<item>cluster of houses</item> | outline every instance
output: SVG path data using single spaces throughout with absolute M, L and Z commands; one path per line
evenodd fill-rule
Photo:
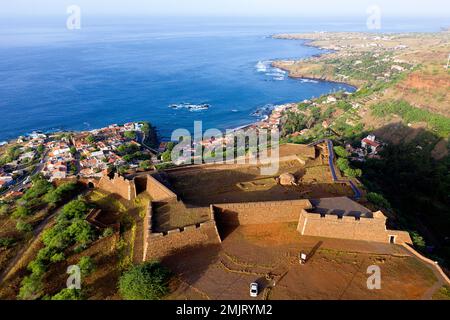
M 289 111 L 294 112 L 299 112 L 298 107 L 297 109 L 298 104 L 294 104 L 290 103 L 292 104 L 287 104 L 276 106 L 268 117 L 264 120 L 255 125 L 258 126 L 256 127 L 263 129 L 267 129 L 271 130 L 274 129 L 278 129 L 281 123 L 281 120 L 285 112 Z
M 139 123 L 128 123 L 124 125 L 115 124 L 104 128 L 83 132 L 67 134 L 56 134 L 48 136 L 44 134 L 34 132 L 26 137 L 22 136 L 10 143 L 21 153 L 14 160 L 0 167 L 0 190 L 4 189 L 23 181 L 28 183 L 30 179 L 24 180 L 31 172 L 28 167 L 37 168 L 40 173 L 51 182 L 58 180 L 70 178 L 77 176 L 83 178 L 99 178 L 106 174 L 111 167 L 117 167 L 126 165 L 130 169 L 139 167 L 139 160 L 127 161 L 118 152 L 119 147 L 128 144 L 136 144 L 138 151 L 143 149 L 137 141 L 137 133 L 141 132 L 143 125 Z M 142 153 L 148 153 L 150 159 L 157 162 L 156 155 L 146 150 Z M 7 150 L 9 142 L 4 142 L 1 146 Z
M 75 170 L 70 170 L 70 167 L 76 166 L 75 159 L 74 155 L 67 140 L 63 139 L 60 141 L 51 141 L 46 143 L 46 148 L 48 151 L 48 156 L 45 163 L 42 173 L 49 181 L 53 181 L 59 179 L 64 179 L 71 175 L 75 173 Z
M 137 142 L 130 138 L 125 136 L 126 132 L 142 132 L 142 124 L 136 123 L 127 123 L 122 126 L 114 124 L 107 127 L 77 134 L 72 137 L 72 142 L 77 152 L 80 156 L 79 164 L 80 168 L 78 175 L 84 178 L 101 177 L 107 173 L 109 168 L 122 166 L 128 164 L 117 151 L 120 146 L 126 143 L 131 143 L 140 146 Z M 130 168 L 138 167 L 138 164 L 129 164 Z

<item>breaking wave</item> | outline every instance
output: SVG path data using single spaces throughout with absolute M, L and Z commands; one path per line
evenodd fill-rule
M 180 104 L 171 104 L 169 107 L 175 110 L 186 109 L 190 111 L 191 112 L 201 111 L 208 110 L 211 106 L 208 104 L 196 104 L 186 103 L 182 103 Z
M 285 80 L 287 76 L 287 72 L 278 68 L 273 67 L 272 65 L 272 61 L 268 60 L 269 61 L 259 61 L 255 66 L 255 68 L 258 73 L 264 73 L 267 78 L 274 81 L 281 81 Z

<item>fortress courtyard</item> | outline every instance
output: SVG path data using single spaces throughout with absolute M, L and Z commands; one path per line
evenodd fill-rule
M 298 148 L 289 146 L 281 152 L 280 169 L 277 176 L 260 176 L 260 166 L 211 165 L 180 168 L 145 176 L 134 176 L 135 195 L 147 192 L 152 200 L 146 217 L 137 223 L 137 232 L 144 235 L 136 237 L 135 256 L 147 260 L 158 260 L 175 274 L 168 299 L 225 299 L 238 300 L 249 299 L 249 284 L 256 281 L 260 287 L 259 299 L 429 299 L 443 286 L 443 281 L 436 269 L 421 260 L 404 246 L 410 242 L 409 236 L 401 231 L 386 230 L 386 217 L 380 212 L 373 212 L 365 200 L 352 201 L 352 188 L 346 184 L 334 181 L 327 161 L 317 152 L 313 152 L 305 146 Z M 340 226 L 346 224 L 363 226 L 375 222 L 374 234 L 382 232 L 381 238 L 370 241 L 371 234 L 360 234 L 351 239 L 339 238 Z M 368 290 L 369 266 L 378 266 L 381 271 L 381 289 Z M 321 228 L 302 221 L 318 217 L 317 223 L 329 223 L 337 235 L 320 236 Z M 285 173 L 293 174 L 297 183 L 290 185 L 280 185 L 279 176 Z M 306 264 L 299 264 L 299 253 L 307 254 Z M 389 232 L 395 235 L 389 243 Z M 357 240 L 366 237 L 370 240 Z

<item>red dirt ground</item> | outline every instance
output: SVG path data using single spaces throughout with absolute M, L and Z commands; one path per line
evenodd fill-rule
M 362 242 L 300 236 L 296 231 L 296 224 L 272 224 L 267 225 L 241 226 L 231 232 L 221 245 L 200 247 L 182 251 L 161 261 L 178 275 L 178 288 L 170 295 L 169 299 L 249 299 L 249 283 L 256 281 L 261 285 L 261 292 L 258 299 L 421 299 L 437 280 L 430 269 L 399 246 Z M 381 290 L 367 290 L 367 267 L 371 265 L 378 265 L 381 269 Z M 306 265 L 298 265 L 298 252 L 308 252 L 310 257 Z

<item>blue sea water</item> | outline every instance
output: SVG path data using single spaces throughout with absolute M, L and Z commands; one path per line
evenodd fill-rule
M 167 139 L 175 128 L 192 129 L 194 121 L 202 120 L 204 129 L 211 128 L 225 129 L 241 126 L 258 120 L 252 113 L 266 105 L 300 101 L 338 90 L 353 90 L 349 85 L 326 82 L 308 82 L 290 79 L 282 71 L 270 68 L 270 61 L 278 59 L 304 58 L 323 53 L 321 50 L 303 45 L 303 41 L 275 40 L 269 35 L 284 32 L 337 31 L 365 31 L 365 21 L 341 22 L 252 19 L 237 21 L 231 19 L 131 18 L 83 18 L 81 30 L 70 31 L 65 28 L 66 16 L 36 21 L 5 19 L 0 24 L 0 141 L 36 130 L 83 130 L 131 121 L 146 120 L 157 126 L 161 136 Z M 392 23 L 385 31 L 437 31 L 440 25 L 435 20 L 433 24 L 426 24 Z M 193 112 L 187 109 L 171 109 L 170 104 L 210 104 L 210 109 Z

